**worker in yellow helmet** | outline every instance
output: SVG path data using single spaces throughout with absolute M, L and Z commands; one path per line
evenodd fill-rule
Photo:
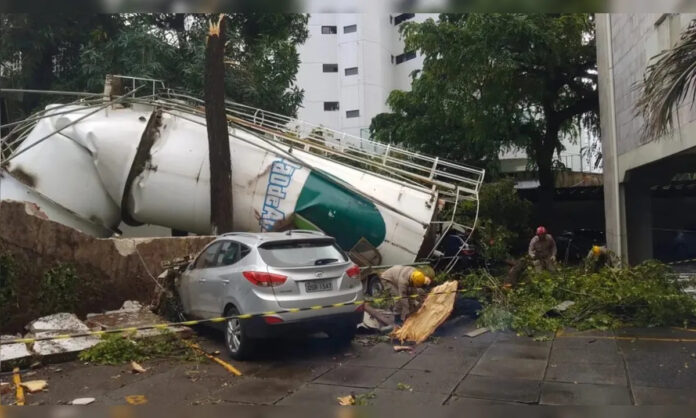
M 430 285 L 433 280 L 414 267 L 397 265 L 386 270 L 380 275 L 381 281 L 385 289 L 389 291 L 390 295 L 403 298 L 396 301 L 394 310 L 395 316 L 395 322 L 398 324 L 402 323 L 408 315 L 417 310 L 416 300 L 407 297 L 410 295 L 419 293 L 418 290 Z
M 603 267 L 607 266 L 611 267 L 616 264 L 612 257 L 610 252 L 606 246 L 593 245 L 585 259 L 585 271 L 591 273 L 597 272 Z

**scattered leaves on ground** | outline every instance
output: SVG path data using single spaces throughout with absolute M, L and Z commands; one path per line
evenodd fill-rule
M 187 360 L 200 361 L 200 355 L 194 352 L 182 341 L 180 337 L 171 332 L 165 331 L 160 336 L 134 339 L 132 335 L 107 334 L 103 336 L 101 342 L 79 354 L 79 359 L 88 363 L 113 365 L 131 362 L 139 362 L 155 358 L 177 358 Z
M 626 326 L 647 327 L 682 325 L 696 315 L 696 300 L 684 292 L 684 288 L 694 284 L 677 281 L 668 266 L 655 261 L 648 261 L 634 267 L 605 267 L 596 272 L 588 272 L 582 267 L 562 267 L 556 272 L 537 272 L 531 268 L 524 271 L 518 284 L 511 289 L 503 289 L 503 279 L 492 276 L 486 272 L 473 273 L 460 279 L 461 288 L 480 287 L 484 289 L 470 295 L 479 299 L 484 305 L 478 321 L 480 326 L 485 326 L 493 330 L 511 329 L 525 335 L 537 335 L 552 332 L 565 327 L 581 329 L 613 329 Z M 553 308 L 565 301 L 576 302 L 562 312 L 554 312 Z
M 412 386 L 401 382 L 400 382 L 398 383 L 397 384 L 397 389 L 401 391 L 413 391 Z

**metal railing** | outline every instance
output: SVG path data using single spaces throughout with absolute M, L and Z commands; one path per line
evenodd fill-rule
M 477 195 L 485 174 L 484 170 L 417 153 L 391 144 L 386 144 L 329 129 L 325 127 L 234 102 L 227 102 L 227 111 L 233 122 L 253 129 L 257 129 L 275 138 L 280 137 L 304 150 L 315 153 L 321 153 L 330 158 L 338 157 L 343 161 L 358 168 L 375 170 L 386 175 L 408 180 L 415 184 L 436 189 L 444 196 L 455 197 L 459 188 L 459 198 L 473 198 Z
M 226 109 L 229 122 L 262 133 L 270 140 L 293 146 L 302 150 L 344 163 L 355 168 L 376 172 L 414 185 L 436 190 L 444 197 L 475 200 L 485 175 L 485 170 L 480 169 L 422 154 L 390 144 L 386 144 L 352 135 L 283 115 L 226 100 Z M 168 90 L 165 96 L 171 99 L 197 103 L 202 107 L 205 103 L 198 98 Z

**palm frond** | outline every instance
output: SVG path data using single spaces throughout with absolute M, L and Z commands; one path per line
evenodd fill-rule
M 645 140 L 654 140 L 672 132 L 674 128 L 674 117 L 680 104 L 691 94 L 692 106 L 696 97 L 696 20 L 694 20 L 682 34 L 680 39 L 674 47 L 659 54 L 655 57 L 656 61 L 647 67 L 643 81 L 639 86 L 642 94 L 636 104 L 637 113 L 642 115 L 645 123 L 643 134 Z

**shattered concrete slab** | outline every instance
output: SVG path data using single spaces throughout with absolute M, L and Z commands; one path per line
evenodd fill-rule
M 68 330 L 76 332 L 86 332 L 90 330 L 76 315 L 69 313 L 58 313 L 39 318 L 31 322 L 26 328 L 30 333 L 34 333 L 48 331 L 57 331 Z
M 59 313 L 40 318 L 30 323 L 27 327 L 29 334 L 26 336 L 32 336 L 36 338 L 51 337 L 68 334 L 76 334 L 89 332 L 90 328 L 75 315 L 70 313 Z M 97 344 L 101 338 L 94 336 L 85 337 L 40 341 L 38 341 L 32 344 L 32 351 L 41 356 L 47 356 L 69 354 L 76 354 Z
M 123 305 L 121 309 L 114 311 L 108 311 L 102 314 L 89 314 L 86 321 L 88 326 L 93 329 L 102 330 L 109 330 L 123 328 L 128 328 L 146 326 L 157 324 L 166 323 L 166 320 L 150 311 L 137 302 L 131 301 L 126 301 Z M 159 335 L 163 332 L 155 328 L 154 329 L 138 330 L 133 337 L 137 338 L 148 337 Z M 169 327 L 167 331 L 185 335 L 189 335 L 192 331 L 187 327 Z
M 3 369 L 5 369 L 5 362 L 9 366 L 16 364 L 20 364 L 28 362 L 32 358 L 32 353 L 27 348 L 26 344 L 17 343 L 17 344 L 0 345 L 0 359 L 3 363 Z M 18 338 L 18 336 L 12 335 L 1 335 L 0 340 L 13 340 Z

